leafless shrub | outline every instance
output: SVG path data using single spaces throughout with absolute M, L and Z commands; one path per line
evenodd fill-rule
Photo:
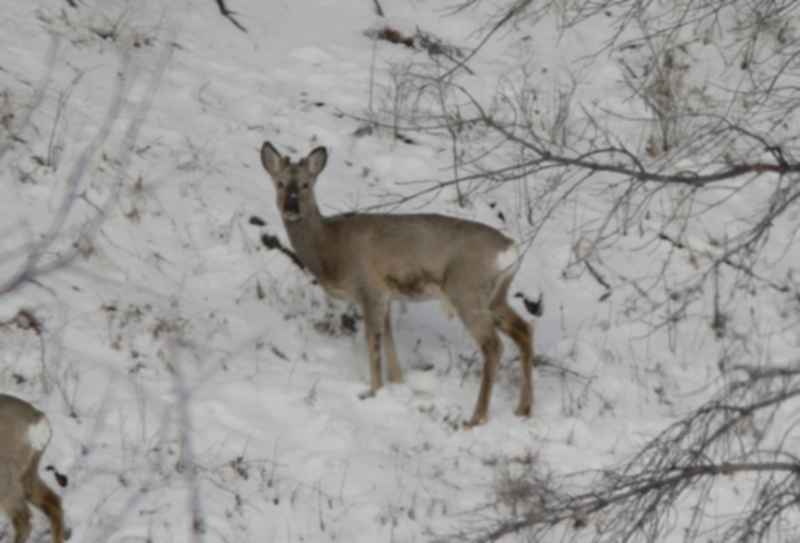
M 622 62 L 624 80 L 629 89 L 641 98 L 653 117 L 654 129 L 647 139 L 646 154 L 652 158 L 657 158 L 668 152 L 680 143 L 679 122 L 688 112 L 688 85 L 686 77 L 690 67 L 687 51 L 687 45 L 673 47 L 654 47 L 642 67 L 632 67 L 624 58 Z
M 773 374 L 768 366 L 743 378 L 733 368 L 751 366 L 760 338 L 748 333 L 762 317 L 781 317 L 779 336 L 792 341 L 785 328 L 800 325 L 800 316 L 785 308 L 798 298 L 796 246 L 773 231 L 776 224 L 793 240 L 800 231 L 799 95 L 792 91 L 798 78 L 796 17 L 800 16 L 798 3 L 705 2 L 553 2 L 508 1 L 484 26 L 477 46 L 454 67 L 434 62 L 407 72 L 416 82 L 417 116 L 405 115 L 397 124 L 450 139 L 458 154 L 458 166 L 449 179 L 431 182 L 386 204 L 393 206 L 436 195 L 447 189 L 489 190 L 500 183 L 520 183 L 527 198 L 527 238 L 532 244 L 550 217 L 584 197 L 594 204 L 575 220 L 572 259 L 563 271 L 566 280 L 587 274 L 599 285 L 598 299 L 615 301 L 621 317 L 664 336 L 669 347 L 677 351 L 689 326 L 717 343 L 719 379 L 731 379 L 711 401 L 664 431 L 629 462 L 587 480 L 586 474 L 546 479 L 545 503 L 535 514 L 498 515 L 496 524 L 485 532 L 461 532 L 462 540 L 489 541 L 522 529 L 534 541 L 557 529 L 560 537 L 603 541 L 662 540 L 679 509 L 685 541 L 697 540 L 710 524 L 726 535 L 725 540 L 764 541 L 777 536 L 796 504 L 789 489 L 797 485 L 798 464 L 786 437 L 796 418 L 797 372 Z M 508 76 L 492 100 L 472 91 L 464 70 L 482 47 L 506 25 L 558 24 L 561 32 L 601 21 L 612 29 L 612 37 L 582 60 L 588 63 L 607 54 L 617 57 L 628 97 L 584 102 L 567 82 L 523 66 L 516 76 Z M 704 510 L 705 497 L 729 493 L 732 476 L 741 494 L 731 518 L 719 523 Z M 620 252 L 643 253 L 658 265 L 637 271 Z M 592 524 L 592 533 L 571 534 L 569 530 Z M 460 9 L 473 9 L 481 0 L 461 2 Z M 434 101 L 433 81 L 446 87 Z
M 663 431 L 626 462 L 612 469 L 560 477 L 542 474 L 542 469 L 534 465 L 520 477 L 506 477 L 497 485 L 495 501 L 486 507 L 467 531 L 443 537 L 440 541 L 496 542 L 514 532 L 535 541 L 557 536 L 566 541 L 621 542 L 634 541 L 660 541 L 679 529 L 685 541 L 702 541 L 709 532 L 718 534 L 720 541 L 754 542 L 794 540 L 798 535 L 796 486 L 800 483 L 800 459 L 789 445 L 793 423 L 783 417 L 797 409 L 800 392 L 800 368 L 793 365 L 769 368 L 744 367 L 708 401 Z M 743 495 L 751 499 L 734 499 L 727 508 L 718 501 L 715 515 L 708 512 L 705 506 L 711 499 Z M 683 522 L 675 522 L 675 509 L 690 511 Z
M 450 188 L 474 190 L 500 183 L 552 179 L 552 183 L 523 184 L 532 204 L 527 213 L 531 240 L 555 210 L 581 192 L 599 196 L 604 207 L 576 227 L 587 250 L 571 264 L 600 278 L 607 295 L 638 299 L 639 314 L 656 326 L 671 326 L 710 298 L 718 318 L 735 290 L 764 288 L 784 294 L 792 289 L 783 278 L 770 278 L 765 260 L 759 260 L 769 239 L 770 225 L 793 215 L 786 213 L 796 207 L 800 193 L 792 179 L 800 172 L 795 156 L 798 137 L 787 132 L 786 115 L 797 115 L 800 103 L 783 90 L 797 73 L 790 48 L 774 38 L 764 40 L 766 50 L 757 47 L 736 91 L 719 84 L 713 90 L 689 85 L 686 71 L 711 65 L 716 50 L 744 52 L 736 47 L 738 37 L 777 33 L 770 22 L 783 8 L 760 10 L 745 17 L 752 4 L 710 4 L 707 12 L 688 3 L 684 10 L 644 2 L 621 12 L 605 2 L 596 5 L 544 3 L 534 8 L 524 2 L 512 2 L 496 22 L 510 19 L 535 24 L 556 13 L 566 29 L 611 11 L 618 36 L 626 34 L 626 44 L 636 44 L 640 65 L 623 64 L 629 87 L 649 110 L 656 126 L 647 146 L 633 146 L 619 137 L 614 126 L 631 127 L 644 121 L 575 102 L 574 84 L 546 89 L 548 82 L 524 69 L 517 78 L 505 82 L 496 100 L 487 104 L 477 98 L 444 66 L 415 67 L 404 72 L 404 96 L 414 96 L 414 109 L 394 109 L 392 124 L 421 132 L 438 132 L 453 141 L 453 176 L 388 203 L 394 206 Z M 636 277 L 603 257 L 604 252 L 634 233 L 641 239 L 640 247 L 668 243 L 659 252 L 664 258 L 663 272 L 654 281 Z M 737 224 L 709 232 L 705 243 L 681 238 L 703 218 L 713 216 L 730 198 L 751 193 L 760 202 L 752 207 L 752 215 Z M 723 21 L 719 49 L 700 49 L 696 38 L 711 24 L 711 16 Z M 687 274 L 673 284 L 674 270 L 683 267 L 683 252 L 697 273 Z M 558 107 L 541 105 L 549 94 Z M 708 325 L 721 331 L 719 318 Z M 739 77 L 725 70 L 724 77 Z M 785 29 L 783 41 L 793 33 Z

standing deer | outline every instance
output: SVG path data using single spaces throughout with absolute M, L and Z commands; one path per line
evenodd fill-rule
M 507 299 L 509 286 L 518 268 L 518 254 L 513 241 L 488 225 L 435 214 L 370 214 L 352 213 L 323 217 L 318 207 L 314 191 L 317 178 L 327 163 L 327 149 L 320 146 L 296 163 L 281 155 L 270 142 L 264 142 L 261 151 L 261 162 L 275 184 L 277 202 L 289 239 L 298 257 L 329 295 L 357 303 L 362 310 L 369 354 L 371 386 L 360 398 L 372 397 L 382 385 L 381 368 L 381 347 L 385 347 L 389 382 L 402 382 L 391 326 L 390 303 L 395 297 L 416 300 L 443 298 L 450 303 L 483 352 L 484 364 L 481 385 L 476 407 L 467 427 L 486 423 L 492 388 L 502 348 L 497 330 L 504 332 L 516 343 L 521 355 L 522 377 L 519 401 L 515 413 L 520 416 L 530 416 L 532 401 L 532 329 L 509 305 Z
M 40 478 L 38 472 L 40 459 L 51 438 L 51 428 L 44 414 L 27 402 L 12 396 L 0 394 L 0 509 L 4 510 L 12 522 L 15 533 L 14 543 L 26 543 L 31 531 L 31 512 L 26 502 L 30 502 L 42 511 L 50 520 L 53 543 L 64 543 L 63 513 L 60 498 Z

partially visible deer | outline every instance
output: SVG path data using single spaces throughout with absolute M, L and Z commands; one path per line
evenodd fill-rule
M 12 522 L 15 533 L 14 543 L 24 543 L 28 540 L 31 530 L 31 512 L 26 502 L 30 502 L 43 512 L 50 520 L 53 543 L 64 543 L 63 513 L 60 498 L 40 479 L 38 471 L 40 459 L 51 438 L 51 428 L 45 415 L 30 404 L 13 396 L 0 394 L 0 509 L 4 510 Z
M 515 414 L 529 417 L 532 404 L 532 329 L 509 305 L 507 300 L 509 286 L 519 266 L 518 254 L 513 241 L 488 225 L 435 214 L 367 214 L 353 213 L 322 217 L 314 193 L 316 179 L 327 163 L 327 148 L 317 147 L 297 163 L 281 155 L 270 142 L 264 142 L 260 160 L 274 182 L 278 206 L 291 243 L 298 257 L 329 295 L 357 303 L 362 310 L 369 354 L 371 386 L 360 398 L 372 397 L 382 385 L 381 366 L 381 346 L 385 348 L 390 383 L 403 381 L 393 339 L 390 312 L 391 299 L 400 297 L 418 300 L 442 297 L 451 304 L 480 347 L 484 361 L 479 397 L 468 427 L 486 423 L 492 388 L 502 348 L 498 330 L 510 336 L 519 349 L 522 373 L 519 401 Z

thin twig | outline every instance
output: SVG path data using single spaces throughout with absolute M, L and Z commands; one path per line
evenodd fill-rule
M 247 32 L 247 29 L 234 17 L 238 14 L 230 10 L 229 10 L 225 3 L 225 0 L 215 0 L 218 6 L 221 14 L 226 18 L 231 21 L 231 23 L 243 32 Z
M 265 247 L 269 249 L 276 249 L 285 255 L 302 271 L 306 271 L 306 267 L 296 254 L 291 249 L 287 247 L 275 236 L 266 233 L 262 235 L 261 240 Z

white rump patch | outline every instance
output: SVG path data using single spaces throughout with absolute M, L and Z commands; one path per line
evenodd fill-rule
M 504 251 L 498 254 L 496 264 L 499 271 L 505 271 L 516 266 L 519 260 L 519 250 L 514 244 Z
M 35 451 L 42 451 L 47 445 L 51 438 L 51 428 L 46 418 L 42 417 L 38 422 L 29 427 L 27 435 L 28 441 L 30 445 Z

